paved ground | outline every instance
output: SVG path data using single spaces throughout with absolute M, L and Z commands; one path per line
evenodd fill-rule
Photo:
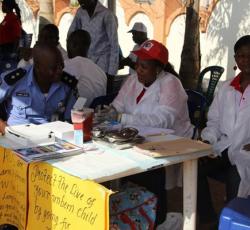
M 225 199 L 225 188 L 224 184 L 221 183 L 211 179 L 209 182 L 210 183 L 210 187 L 212 194 L 213 202 L 216 212 L 219 216 L 222 209 L 225 205 L 224 201 Z M 182 202 L 183 204 L 182 197 L 182 188 L 176 188 L 168 192 L 168 204 L 167 202 L 168 208 L 168 212 L 182 212 Z M 213 228 L 209 225 L 200 225 L 197 220 L 197 230 L 211 230 L 218 229 L 218 227 Z

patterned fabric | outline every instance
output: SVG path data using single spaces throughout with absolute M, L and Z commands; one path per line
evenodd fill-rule
M 97 4 L 93 16 L 90 18 L 86 10 L 79 8 L 71 25 L 68 32 L 68 35 L 74 31 L 78 29 L 83 29 L 89 32 L 91 37 L 91 44 L 88 53 L 88 58 L 89 58 L 100 67 L 101 67 L 104 72 L 112 75 L 116 75 L 118 69 L 119 57 L 119 49 L 117 31 L 117 25 L 116 20 L 112 12 L 103 6 L 101 3 L 97 2 Z
M 123 191 L 113 195 L 110 199 L 110 230 L 133 230 L 145 229 L 154 230 L 154 225 L 156 214 L 156 206 L 157 200 L 156 196 L 142 187 L 137 186 L 131 183 L 129 183 L 124 186 Z

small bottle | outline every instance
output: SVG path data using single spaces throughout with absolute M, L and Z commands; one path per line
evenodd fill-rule
M 74 128 L 74 143 L 79 146 L 82 146 L 83 144 L 84 139 L 84 135 L 82 123 L 75 123 L 73 124 Z

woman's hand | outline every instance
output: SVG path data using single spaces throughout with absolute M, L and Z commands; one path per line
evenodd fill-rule
M 5 128 L 7 125 L 7 123 L 1 119 L 0 120 L 0 135 L 4 135 L 5 133 Z
M 119 122 L 121 118 L 121 114 L 119 113 L 118 112 L 113 106 L 107 106 L 105 104 L 103 109 L 99 109 L 95 114 L 95 120 L 98 121 L 117 121 Z

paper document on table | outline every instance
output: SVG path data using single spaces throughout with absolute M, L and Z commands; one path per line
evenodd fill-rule
M 78 176 L 83 179 L 90 179 L 99 182 L 110 180 L 119 175 L 120 177 L 137 172 L 139 168 L 137 163 L 134 161 L 122 156 L 119 156 L 118 152 L 115 153 L 98 150 L 99 151 L 90 151 L 83 155 L 79 155 L 68 158 L 58 160 L 48 161 L 50 163 L 54 166 L 72 175 Z
M 135 150 L 144 154 L 154 157 L 158 158 L 159 157 L 163 157 L 179 155 L 198 152 L 203 151 L 207 151 L 212 150 L 212 146 L 208 144 L 202 143 L 204 142 L 189 139 L 185 138 L 169 141 L 149 142 L 143 144 L 139 144 L 134 147 Z
M 53 133 L 49 130 L 38 125 L 32 124 L 27 124 L 23 125 L 7 126 L 5 130 L 5 137 L 14 141 L 22 144 L 26 146 L 30 146 L 43 143 L 54 141 L 54 137 Z

